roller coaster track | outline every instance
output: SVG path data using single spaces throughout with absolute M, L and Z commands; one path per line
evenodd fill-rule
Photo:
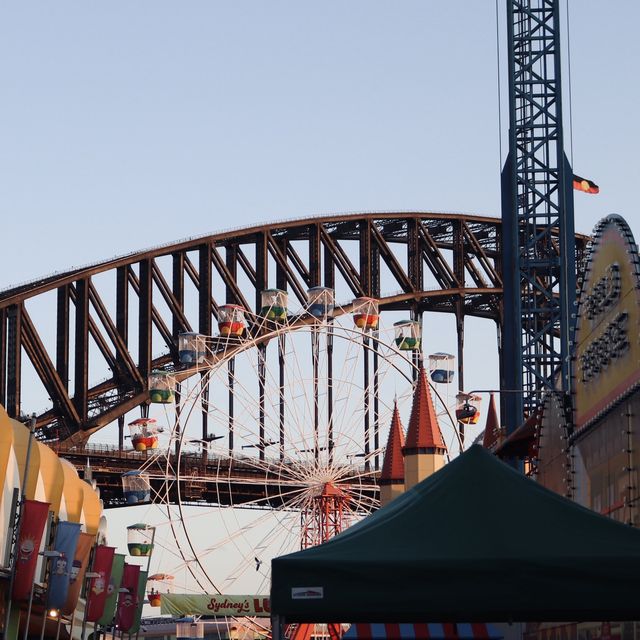
M 318 285 L 336 289 L 336 301 L 348 302 L 358 296 L 379 298 L 381 310 L 405 310 L 417 319 L 425 312 L 447 312 L 455 316 L 458 339 L 458 384 L 463 385 L 464 316 L 486 317 L 502 327 L 502 240 L 500 219 L 463 214 L 404 212 L 337 215 L 278 222 L 191 238 L 44 277 L 0 291 L 0 401 L 13 418 L 33 409 L 21 406 L 26 356 L 52 404 L 37 416 L 37 431 L 39 439 L 65 441 L 69 444 L 84 444 L 92 433 L 119 419 L 122 446 L 123 415 L 148 401 L 147 376 L 155 368 L 179 368 L 176 339 L 179 332 L 194 331 L 211 336 L 219 306 L 228 303 L 254 309 L 260 306 L 260 292 L 270 286 L 288 290 L 293 303 L 305 304 L 307 289 Z M 588 238 L 576 235 L 576 263 L 580 265 Z M 102 381 L 94 382 L 97 371 L 104 372 Z M 41 309 L 38 321 L 32 308 Z

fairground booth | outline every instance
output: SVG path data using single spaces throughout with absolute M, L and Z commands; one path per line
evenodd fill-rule
M 364 520 L 320 546 L 273 559 L 271 605 L 277 626 L 273 638 L 283 638 L 286 624 L 346 620 L 356 623 L 395 623 L 397 628 L 422 622 L 449 624 L 520 621 L 633 620 L 640 616 L 640 532 L 583 507 L 541 486 L 486 451 L 478 444 Z

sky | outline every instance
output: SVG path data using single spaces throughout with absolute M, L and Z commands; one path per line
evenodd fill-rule
M 448 211 L 500 215 L 499 171 L 506 152 L 507 108 L 504 2 L 498 2 L 499 48 L 496 39 L 496 1 L 480 0 L 462 2 L 353 0 L 316 3 L 287 0 L 221 2 L 151 0 L 99 2 L 6 0 L 0 9 L 0 214 L 3 228 L 0 256 L 0 289 L 64 269 L 191 236 L 270 221 L 332 213 L 366 211 Z M 632 0 L 568 2 L 570 31 L 566 33 L 567 2 L 563 0 L 565 147 L 576 173 L 601 185 L 598 197 L 575 193 L 576 230 L 588 234 L 601 217 L 616 212 L 628 220 L 636 237 L 640 236 L 640 215 L 636 203 L 640 125 L 636 76 L 640 60 L 640 4 Z M 481 347 L 468 342 L 470 361 L 479 363 L 471 381 L 497 383 L 496 371 L 485 371 Z M 472 320 L 471 336 L 483 336 Z
M 55 271 L 189 236 L 278 219 L 347 211 L 426 210 L 499 214 L 499 136 L 495 0 L 455 3 L 429 1 L 272 2 L 154 1 L 85 3 L 59 0 L 2 3 L 0 26 L 0 213 L 4 226 L 0 268 L 0 287 L 8 286 Z M 635 31 L 640 9 L 634 1 L 599 2 L 570 2 L 571 86 L 574 170 L 598 182 L 603 192 L 595 199 L 577 194 L 576 229 L 587 234 L 601 216 L 613 211 L 625 215 L 640 234 L 635 202 L 634 168 L 639 138 L 635 73 L 640 51 Z M 504 42 L 501 50 L 502 94 L 506 97 Z M 506 102 L 502 109 L 502 142 L 506 142 Z

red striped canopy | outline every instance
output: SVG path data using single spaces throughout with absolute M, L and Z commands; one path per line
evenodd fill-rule
M 342 640 L 502 640 L 503 636 L 496 628 L 489 624 L 481 623 L 381 623 L 359 623 L 352 625 L 344 636 Z

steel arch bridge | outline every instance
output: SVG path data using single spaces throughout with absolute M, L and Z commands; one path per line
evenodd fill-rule
M 192 238 L 48 276 L 0 292 L 0 400 L 12 418 L 31 408 L 21 406 L 25 356 L 51 400 L 51 407 L 37 415 L 37 434 L 40 439 L 67 441 L 67 445 L 85 443 L 91 434 L 118 419 L 122 449 L 125 413 L 148 402 L 147 376 L 153 369 L 178 367 L 177 334 L 191 330 L 210 336 L 219 306 L 227 303 L 259 308 L 261 291 L 274 286 L 287 291 L 304 304 L 307 289 L 316 286 L 334 287 L 338 301 L 366 295 L 380 300 L 380 310 L 405 310 L 417 319 L 425 312 L 446 312 L 456 316 L 459 386 L 463 386 L 464 317 L 473 316 L 494 320 L 499 331 L 505 320 L 502 316 L 502 236 L 500 219 L 467 214 L 403 212 L 335 215 L 280 222 Z M 38 325 L 33 318 L 30 306 L 49 299 L 45 320 Z M 586 236 L 576 236 L 576 261 L 579 265 L 587 243 Z M 101 368 L 111 373 L 106 379 L 93 383 L 91 372 Z

